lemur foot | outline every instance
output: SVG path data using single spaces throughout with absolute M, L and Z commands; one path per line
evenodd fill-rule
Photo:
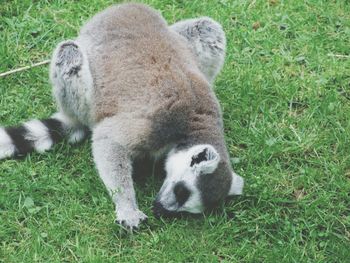
M 117 211 L 117 217 L 115 221 L 116 223 L 120 225 L 127 230 L 131 231 L 136 230 L 139 228 L 140 223 L 141 223 L 147 220 L 147 216 L 141 211 L 137 209 L 138 210 L 123 210 Z

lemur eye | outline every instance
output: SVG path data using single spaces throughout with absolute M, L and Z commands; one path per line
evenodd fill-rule
M 190 195 L 190 192 L 186 187 L 183 182 L 180 182 L 176 184 L 174 188 L 174 192 L 176 199 L 180 206 L 182 206 L 188 199 Z

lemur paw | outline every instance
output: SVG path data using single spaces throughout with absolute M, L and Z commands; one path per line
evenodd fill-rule
M 147 216 L 141 211 L 137 209 L 138 210 L 123 210 L 117 211 L 117 217 L 115 221 L 117 223 L 127 230 L 133 231 L 138 229 L 140 224 L 141 223 L 147 220 Z

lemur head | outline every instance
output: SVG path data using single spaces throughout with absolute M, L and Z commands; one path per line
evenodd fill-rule
M 207 208 L 213 207 L 226 197 L 232 195 L 238 195 L 242 194 L 244 182 L 242 178 L 233 172 L 227 162 L 224 161 L 216 150 L 212 145 L 204 144 L 196 145 L 186 149 L 180 150 L 173 149 L 168 155 L 165 163 L 166 177 L 164 182 L 157 196 L 154 206 L 154 212 L 156 216 L 169 215 L 180 212 L 201 213 Z

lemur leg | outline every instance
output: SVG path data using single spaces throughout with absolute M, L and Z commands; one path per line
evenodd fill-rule
M 220 71 L 223 65 L 225 57 L 226 41 L 226 37 L 221 25 L 210 18 L 206 17 L 201 17 L 201 18 L 179 21 L 169 27 L 187 39 L 189 45 L 196 57 L 200 69 L 209 82 L 213 82 L 215 78 Z
M 16 157 L 23 156 L 28 153 L 35 150 L 39 152 L 43 152 L 51 148 L 53 144 L 59 142 L 63 137 L 67 136 L 69 141 L 73 143 L 81 141 L 87 135 L 87 129 L 86 127 L 89 123 L 89 98 L 91 98 L 92 83 L 92 79 L 88 64 L 87 57 L 76 41 L 65 41 L 58 45 L 53 55 L 51 65 L 50 72 L 54 93 L 56 99 L 60 110 L 50 118 L 41 120 L 31 120 L 19 126 L 13 127 L 0 127 L 0 159 L 11 157 Z
M 73 120 L 87 126 L 91 124 L 90 113 L 91 101 L 93 89 L 93 81 L 89 66 L 87 55 L 82 46 L 81 47 L 77 41 L 69 40 L 58 44 L 52 58 L 50 69 L 50 76 L 53 87 L 53 93 L 61 112 L 62 111 Z
M 132 161 L 136 152 L 136 148 L 142 144 L 142 139 L 146 137 L 145 133 L 148 129 L 146 122 L 139 120 L 131 120 L 124 117 L 121 118 L 113 117 L 104 120 L 93 129 L 93 141 L 92 146 L 94 159 L 100 176 L 108 191 L 111 196 L 116 208 L 116 221 L 127 229 L 131 230 L 138 227 L 141 222 L 148 217 L 138 209 L 132 177 Z

